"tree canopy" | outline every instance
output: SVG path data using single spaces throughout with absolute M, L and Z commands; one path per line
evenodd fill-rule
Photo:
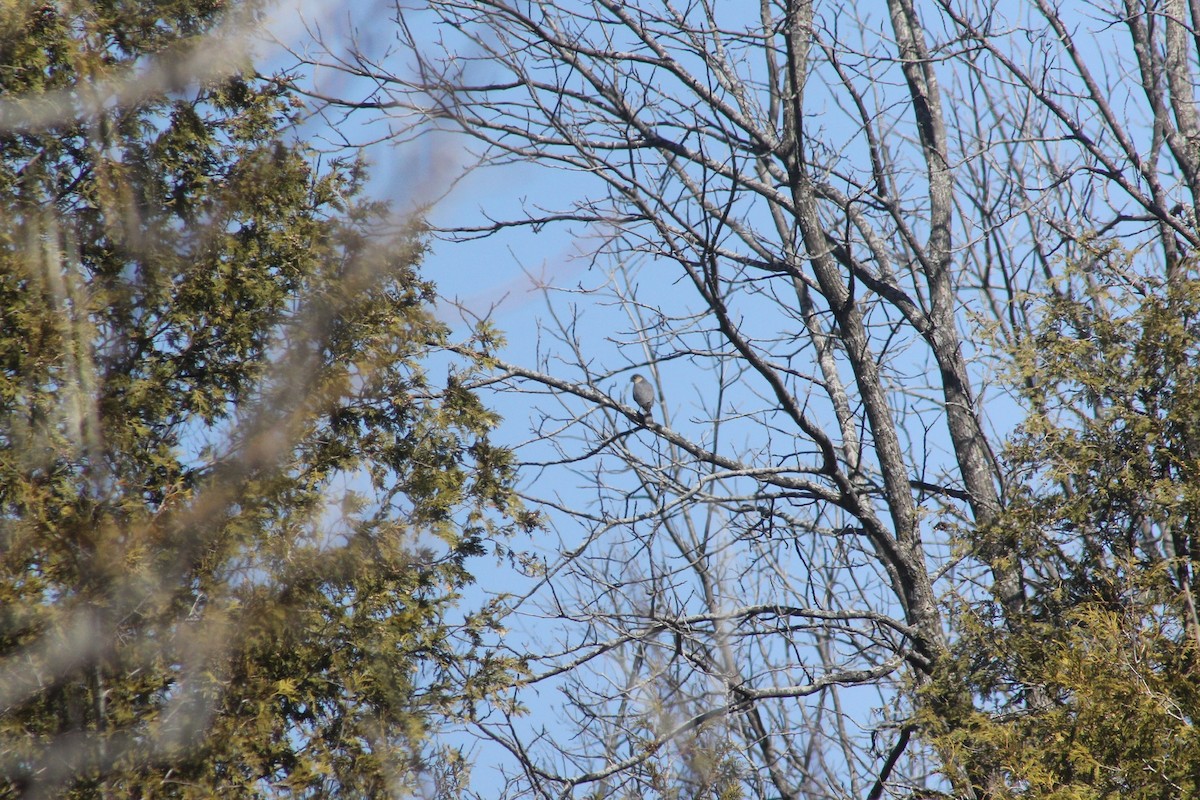
M 38 796 L 382 796 L 421 791 L 443 797 L 825 800 L 1189 797 L 1200 791 L 1196 513 L 1200 231 L 1200 4 L 1174 0 L 1099 3 L 801 0 L 737 3 L 594 0 L 431 0 L 336 7 L 349 28 L 310 19 L 285 79 L 255 74 L 243 38 L 263 9 L 200 3 L 8 3 L 0 17 L 0 359 L 0 757 L 6 794 Z M 504 259 L 542 270 L 547 312 L 512 316 L 513 346 L 503 348 L 486 303 L 462 315 L 484 320 L 456 342 L 431 311 L 435 291 L 417 269 L 435 239 L 439 263 L 476 286 Z M 355 136 L 370 144 L 425 147 L 439 186 L 399 186 L 427 197 L 490 175 L 469 201 L 399 227 L 369 195 Z M 477 614 L 454 607 L 470 580 L 468 559 L 541 520 L 547 524 Z M 299 129 L 351 146 L 337 159 L 304 146 Z M 503 429 L 489 407 L 515 409 L 529 430 Z M 453 743 L 436 735 L 448 717 L 459 723 Z
M 425 245 L 420 225 L 388 231 L 383 208 L 361 197 L 365 165 L 355 160 L 320 161 L 293 133 L 301 104 L 285 82 L 257 76 L 234 30 L 253 31 L 256 9 L 196 0 L 166 3 L 5 3 L 0 18 L 0 641 L 0 795 L 30 797 L 396 797 L 423 785 L 450 793 L 463 766 L 435 753 L 428 732 L 490 689 L 513 663 L 483 650 L 492 620 L 453 606 L 470 577 L 466 562 L 516 523 L 531 524 L 512 494 L 509 456 L 488 441 L 496 419 L 464 385 L 478 368 L 470 341 L 449 352 L 449 332 L 432 314 L 433 287 L 417 273 Z

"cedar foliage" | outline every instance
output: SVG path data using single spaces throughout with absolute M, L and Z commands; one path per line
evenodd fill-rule
M 0 415 L 0 797 L 368 797 L 401 795 L 421 784 L 452 794 L 462 764 L 434 758 L 429 733 L 443 715 L 462 712 L 516 667 L 481 649 L 493 621 L 483 612 L 452 622 L 453 603 L 471 579 L 465 561 L 515 524 L 533 524 L 513 498 L 508 454 L 487 441 L 496 419 L 466 388 L 478 360 L 438 358 L 449 382 L 429 377 L 430 358 L 447 344 L 447 331 L 429 312 L 434 288 L 416 272 L 424 247 L 417 227 L 382 239 L 382 208 L 359 199 L 364 165 L 344 161 L 322 166 L 286 133 L 300 108 L 285 82 L 259 78 L 219 36 L 227 4 L 219 1 L 4 3 L 0 22 Z M 159 89 L 148 76 L 207 49 L 225 66 L 219 74 L 172 77 Z M 240 3 L 235 27 L 252 26 L 254 12 Z
M 966 686 L 985 701 L 962 719 L 923 717 L 925 728 L 944 756 L 948 775 L 961 785 L 980 775 L 993 776 L 975 790 L 979 797 L 1072 799 L 1193 797 L 1200 793 L 1200 634 L 1194 602 L 1200 587 L 1200 415 L 1200 281 L 1179 278 L 1169 282 L 1136 274 L 1134 254 L 1098 247 L 1093 261 L 1071 268 L 1043 305 L 1040 324 L 1016 350 L 1014 371 L 1028 415 L 1006 453 L 1015 493 L 1000 525 L 976 536 L 1008 542 L 1025 565 L 1030 601 L 1023 617 L 1002 622 L 995 603 L 964 604 L 956 618 L 963 635 L 944 674 L 928 691 L 934 699 L 949 698 Z

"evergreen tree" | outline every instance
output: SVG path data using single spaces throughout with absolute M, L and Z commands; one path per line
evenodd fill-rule
M 1103 247 L 1085 267 L 1072 268 L 1042 308 L 1042 320 L 1017 349 L 1014 372 L 1030 414 L 1006 452 L 1014 474 L 1010 507 L 995 531 L 973 532 L 969 548 L 986 547 L 988 538 L 1017 544 L 1006 557 L 1024 562 L 1031 600 L 1023 616 L 1002 625 L 995 602 L 964 604 L 957 618 L 964 635 L 946 672 L 929 692 L 953 696 L 966 686 L 985 702 L 963 718 L 926 716 L 923 722 L 944 755 L 950 774 L 994 776 L 982 795 L 997 798 L 1183 798 L 1200 794 L 1200 631 L 1194 602 L 1200 586 L 1200 434 L 1200 281 L 1178 277 L 1168 280 L 1137 275 L 1130 254 Z
M 451 622 L 452 602 L 471 579 L 464 562 L 517 521 L 529 525 L 510 492 L 508 456 L 487 441 L 495 419 L 465 387 L 475 362 L 456 357 L 445 385 L 426 374 L 430 356 L 447 343 L 447 330 L 429 313 L 434 289 L 416 273 L 423 246 L 417 228 L 381 240 L 381 208 L 358 199 L 363 166 L 339 162 L 322 168 L 286 134 L 299 106 L 284 82 L 256 78 L 248 63 L 227 64 L 242 49 L 219 38 L 228 4 L 212 0 L 51 4 L 6 1 L 0 14 L 0 630 L 0 795 L 34 797 L 395 796 L 442 776 L 441 792 L 450 793 L 459 768 L 450 760 L 431 765 L 429 731 L 441 714 L 455 713 L 503 678 L 512 665 L 482 652 L 486 613 Z M 167 65 L 199 65 L 194 79 Z

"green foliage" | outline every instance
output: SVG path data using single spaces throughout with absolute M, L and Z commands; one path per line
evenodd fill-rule
M 514 524 L 535 525 L 512 496 L 509 455 L 487 441 L 496 419 L 465 386 L 483 363 L 457 357 L 442 387 L 425 370 L 448 333 L 429 313 L 434 290 L 415 271 L 423 251 L 419 228 L 385 239 L 374 230 L 382 210 L 359 199 L 362 165 L 338 162 L 318 171 L 304 149 L 285 138 L 296 104 L 285 85 L 236 72 L 146 96 L 125 95 L 92 114 L 74 107 L 148 68 L 153 54 L 208 46 L 225 2 L 29 4 L 6 0 L 0 8 L 0 98 L 43 115 L 0 135 L 0 590 L 0 795 L 140 797 L 400 796 L 433 773 L 456 774 L 452 759 L 431 766 L 428 733 L 438 717 L 462 712 L 518 667 L 482 649 L 494 621 L 483 613 L 452 623 L 453 604 L 471 579 L 465 562 Z
M 1023 614 L 1002 616 L 993 604 L 964 604 L 954 618 L 963 636 L 936 683 L 927 689 L 925 729 L 944 757 L 954 782 L 995 798 L 1174 798 L 1200 795 L 1200 671 L 1197 659 L 1200 636 L 1194 600 L 1200 587 L 1200 436 L 1200 281 L 1166 283 L 1132 274 L 1127 254 L 1103 250 L 1087 268 L 1072 269 L 1043 310 L 1041 325 L 1016 352 L 1016 377 L 1031 412 L 1006 455 L 1014 471 L 1009 509 L 994 531 L 979 532 L 977 543 L 1012 542 L 1027 566 L 1028 604 Z M 965 686 L 983 703 L 973 708 L 953 704 Z

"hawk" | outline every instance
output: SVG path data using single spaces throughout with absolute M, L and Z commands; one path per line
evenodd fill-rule
M 635 374 L 631 376 L 632 388 L 632 396 L 635 403 L 641 410 L 639 417 L 641 422 L 652 422 L 652 409 L 655 398 L 655 390 L 653 385 L 640 374 Z

